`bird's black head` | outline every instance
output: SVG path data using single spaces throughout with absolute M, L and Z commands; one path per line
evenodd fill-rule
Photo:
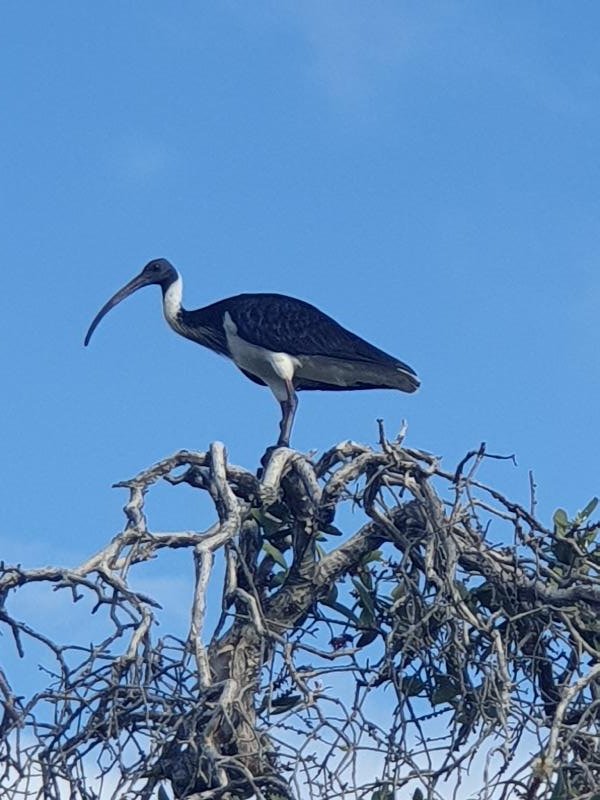
M 152 284 L 160 285 L 164 292 L 178 277 L 178 273 L 167 259 L 159 258 L 149 262 L 139 274 L 117 292 L 100 310 L 92 322 L 86 335 L 84 344 L 87 346 L 95 329 L 103 317 L 114 307 L 127 297 L 139 289 Z
M 167 259 L 159 258 L 151 261 L 146 265 L 138 277 L 144 281 L 141 285 L 160 284 L 165 290 L 177 277 L 177 273 L 175 269 Z

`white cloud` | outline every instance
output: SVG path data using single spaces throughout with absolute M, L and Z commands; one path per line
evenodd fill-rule
M 338 2 L 324 3 L 307 2 L 297 6 L 298 20 L 311 46 L 316 73 L 336 96 L 347 97 L 367 90 L 373 81 L 384 76 L 386 70 L 406 57 L 410 44 L 409 28 L 399 8 L 394 8 L 383 13 L 374 12 L 374 7 L 367 4 L 345 4 L 343 9 Z
M 116 145 L 112 158 L 116 162 L 117 168 L 126 179 L 136 182 L 145 183 L 161 177 L 168 171 L 173 168 L 176 162 L 176 157 L 172 148 L 164 142 L 141 133 L 136 135 L 131 135 L 124 139 Z
M 348 3 L 337 0 L 325 3 L 311 0 L 294 6 L 295 20 L 308 42 L 313 56 L 312 70 L 317 78 L 336 99 L 346 103 L 352 103 L 365 98 L 374 90 L 394 79 L 400 66 L 422 49 L 428 38 L 442 23 L 443 17 L 428 13 L 426 21 L 418 18 L 405 4 L 384 2 L 375 5 L 366 3 Z
M 359 104 L 389 86 L 395 86 L 408 72 L 418 78 L 422 71 L 467 89 L 472 85 L 479 87 L 490 77 L 523 94 L 550 111 L 561 113 L 582 113 L 594 109 L 600 76 L 587 65 L 583 53 L 569 60 L 568 71 L 560 57 L 561 46 L 554 36 L 555 30 L 543 27 L 543 13 L 517 7 L 512 13 L 495 13 L 489 6 L 459 5 L 441 0 L 426 4 L 413 4 L 383 0 L 374 4 L 336 0 L 306 0 L 292 5 L 269 2 L 251 22 L 256 26 L 293 25 L 307 42 L 312 58 L 308 67 L 333 100 L 348 105 Z M 236 15 L 244 10 L 234 3 Z
M 142 178 L 154 177 L 165 171 L 172 162 L 172 154 L 167 146 L 158 142 L 146 141 L 138 142 L 136 146 L 132 147 L 127 155 L 126 165 L 133 177 Z

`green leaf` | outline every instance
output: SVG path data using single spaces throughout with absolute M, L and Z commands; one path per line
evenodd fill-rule
M 365 554 L 362 559 L 361 562 L 363 565 L 374 561 L 381 562 L 382 560 L 382 551 L 378 549 Z
M 343 532 L 335 526 L 331 524 L 326 524 L 328 525 L 324 525 L 320 528 L 320 532 L 327 535 L 338 536 L 342 536 Z
M 561 507 L 555 511 L 553 518 L 555 533 L 559 535 L 565 536 L 570 524 L 566 512 Z
M 566 539 L 556 539 L 552 544 L 551 549 L 557 560 L 564 565 L 571 566 L 575 559 L 576 553 L 571 543 Z
M 264 541 L 262 547 L 263 551 L 269 556 L 280 566 L 286 570 L 288 569 L 288 565 L 284 556 L 277 548 L 268 541 Z
M 338 596 L 338 588 L 336 584 L 332 583 L 324 601 L 326 604 L 330 605 L 337 602 Z
M 407 697 L 413 697 L 418 695 L 425 689 L 425 684 L 418 676 L 410 676 L 410 677 L 402 679 L 400 687 L 401 692 Z
M 435 705 L 447 703 L 454 698 L 460 693 L 460 689 L 452 678 L 446 675 L 441 674 L 436 677 L 436 686 L 431 697 L 431 703 Z
M 599 500 L 597 497 L 593 497 L 585 507 L 583 510 L 578 513 L 577 518 L 578 522 L 585 522 L 589 518 L 596 508 L 598 504 Z
M 591 545 L 596 539 L 598 535 L 598 528 L 592 525 L 592 529 L 585 534 L 582 539 L 585 545 Z M 593 554 L 592 552 L 588 552 L 588 556 Z
M 369 610 L 363 608 L 360 613 L 359 620 L 360 627 L 369 629 L 374 626 L 375 620 L 373 616 Z
M 564 780 L 563 772 L 562 768 L 559 768 L 556 783 L 554 787 L 551 795 L 549 800 L 567 800 L 568 797 L 566 787 Z
M 361 607 L 366 611 L 370 613 L 371 618 L 374 619 L 375 615 L 375 610 L 372 596 L 362 582 L 355 578 L 352 578 L 352 582 L 358 594 Z
M 395 601 L 402 597 L 404 597 L 406 593 L 405 586 L 402 584 L 398 584 L 392 589 L 390 597 Z
M 281 521 L 285 520 L 289 518 L 289 510 L 286 505 L 286 504 L 280 501 L 276 501 L 270 505 L 267 510 L 267 514 L 271 517 L 278 517 Z
M 270 588 L 277 588 L 283 584 L 287 576 L 287 571 L 283 572 L 279 572 L 273 575 L 270 581 Z
M 275 516 L 269 511 L 265 511 L 262 509 L 252 509 L 250 514 L 261 527 L 267 536 L 270 536 L 278 532 L 283 526 L 283 519 Z
M 355 646 L 360 648 L 366 646 L 375 640 L 379 634 L 377 630 L 370 630 L 363 633 L 359 638 Z
M 344 616 L 350 620 L 358 627 L 360 627 L 360 622 L 357 616 L 352 611 L 342 604 L 337 602 L 328 602 L 324 599 L 323 604 L 331 608 L 340 614 Z
M 274 699 L 271 703 L 271 714 L 280 714 L 290 710 L 296 706 L 302 699 L 302 695 L 298 694 L 291 694 L 283 697 Z
M 496 590 L 493 584 L 486 581 L 470 591 L 471 597 L 472 598 L 492 612 L 498 610 L 500 606 L 496 599 Z
M 360 580 L 369 591 L 372 591 L 373 587 L 373 582 L 371 574 L 368 570 L 364 569 L 360 571 Z
M 495 720 L 499 718 L 499 707 L 497 702 L 493 699 L 487 699 L 483 704 L 483 711 L 485 715 L 488 719 Z
M 385 784 L 381 784 L 379 788 L 371 794 L 371 800 L 394 800 L 394 795 L 393 791 Z

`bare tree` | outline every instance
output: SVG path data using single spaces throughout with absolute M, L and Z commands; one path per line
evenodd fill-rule
M 317 460 L 285 447 L 269 452 L 257 474 L 229 464 L 221 443 L 204 453 L 182 451 L 118 485 L 129 491 L 124 530 L 80 566 L 31 569 L 0 564 L 0 622 L 19 653 L 26 659 L 29 641 L 48 649 L 56 666 L 32 697 L 17 697 L 10 674 L 1 669 L 0 784 L 4 798 L 230 798 L 333 798 L 381 800 L 420 798 L 600 798 L 600 598 L 598 524 L 589 523 L 595 501 L 571 520 L 559 509 L 550 528 L 536 518 L 533 480 L 530 509 L 513 502 L 475 477 L 487 455 L 483 446 L 467 455 L 453 472 L 444 471 L 433 456 L 386 440 L 382 428 L 379 449 L 344 441 Z M 90 645 L 58 642 L 14 613 L 13 600 L 32 582 L 71 593 L 73 601 L 92 597 L 94 613 L 105 616 L 106 636 Z M 193 560 L 195 580 L 190 587 L 189 634 L 179 639 L 155 629 L 156 601 L 132 588 L 134 576 L 168 551 L 183 548 Z M 206 531 L 156 532 L 145 518 L 145 498 L 159 480 L 209 494 L 216 519 Z M 207 606 L 221 610 L 216 624 L 208 624 Z M 221 569 L 222 591 L 214 592 L 214 575 Z

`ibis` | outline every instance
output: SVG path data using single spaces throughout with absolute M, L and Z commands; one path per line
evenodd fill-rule
M 288 446 L 297 405 L 297 392 L 307 390 L 333 390 L 395 389 L 411 393 L 419 387 L 419 380 L 411 367 L 349 331 L 311 304 L 286 295 L 271 293 L 252 293 L 236 295 L 193 311 L 182 308 L 182 277 L 168 260 L 161 258 L 150 261 L 140 273 L 118 291 L 100 310 L 93 320 L 85 338 L 86 347 L 102 318 L 114 307 L 138 289 L 155 284 L 161 287 L 164 315 L 171 328 L 179 334 L 232 360 L 242 373 L 256 383 L 268 386 L 281 406 L 280 431 L 277 446 Z

